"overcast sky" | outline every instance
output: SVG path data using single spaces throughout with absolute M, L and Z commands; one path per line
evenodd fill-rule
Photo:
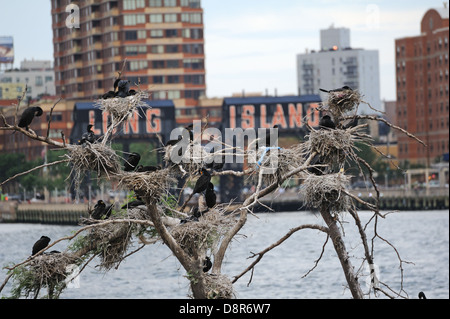
M 424 1 L 391 0 L 375 1 L 322 0 L 318 1 L 288 0 L 203 0 L 201 5 L 204 9 L 207 94 L 211 97 L 225 97 L 237 92 L 263 92 L 267 89 L 271 95 L 276 89 L 279 95 L 297 94 L 296 55 L 307 50 L 318 50 L 320 43 L 320 29 L 327 29 L 332 23 L 336 27 L 346 27 L 351 29 L 351 47 L 379 50 L 380 61 L 381 99 L 395 100 L 395 70 L 394 43 L 395 39 L 420 34 L 420 21 L 428 8 L 444 6 L 440 0 Z M 0 0 L 0 36 L 13 36 L 15 49 L 15 66 L 19 66 L 23 59 L 53 59 L 50 0 Z

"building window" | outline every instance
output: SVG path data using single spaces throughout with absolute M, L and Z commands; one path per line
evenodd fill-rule
M 162 7 L 162 0 L 150 0 L 150 7 Z
M 168 83 L 174 84 L 175 83 L 180 83 L 180 77 L 177 75 L 170 75 L 172 76 L 168 76 Z
M 174 0 L 164 0 L 164 6 L 167 7 L 176 7 L 176 2 L 178 1 Z
M 123 5 L 124 10 L 134 10 L 137 8 L 144 8 L 145 6 L 145 0 L 124 0 Z
M 166 83 L 164 81 L 164 77 L 162 76 L 153 76 L 153 83 L 156 84 L 162 84 Z
M 152 38 L 162 38 L 163 36 L 163 30 L 151 30 L 151 34 L 150 34 Z
M 165 14 L 164 17 L 164 21 L 167 23 L 173 23 L 177 22 L 177 14 Z
M 151 53 L 156 54 L 160 54 L 164 53 L 164 46 L 162 45 L 152 45 L 151 48 Z
M 150 23 L 162 23 L 163 21 L 163 15 L 161 14 L 151 14 L 150 17 Z

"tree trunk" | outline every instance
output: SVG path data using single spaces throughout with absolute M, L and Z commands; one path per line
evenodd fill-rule
M 322 204 L 320 212 L 327 225 L 329 229 L 329 234 L 332 240 L 335 250 L 336 251 L 342 267 L 350 290 L 354 299 L 363 299 L 363 293 L 359 284 L 349 257 L 340 231 L 336 223 L 336 221 L 331 215 L 327 204 Z

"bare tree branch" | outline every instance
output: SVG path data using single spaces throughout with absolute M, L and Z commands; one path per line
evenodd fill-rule
M 305 224 L 292 229 L 285 235 L 273 244 L 269 246 L 260 252 L 258 253 L 254 253 L 248 258 L 253 258 L 257 256 L 256 260 L 246 268 L 243 272 L 238 275 L 234 277 L 232 283 L 234 283 L 238 280 L 249 271 L 253 269 L 260 261 L 266 253 L 280 245 L 295 233 L 303 229 L 314 229 L 322 231 L 328 235 L 328 228 L 319 225 L 309 224 Z M 251 280 L 250 280 L 247 285 L 248 286 Z

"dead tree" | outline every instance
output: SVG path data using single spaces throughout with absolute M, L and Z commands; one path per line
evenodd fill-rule
M 367 125 L 346 125 L 345 120 L 363 118 L 355 114 L 362 96 L 356 91 L 348 90 L 343 92 L 330 92 L 330 99 L 321 109 L 330 114 L 336 124 L 336 129 L 311 129 L 307 141 L 285 149 L 260 147 L 257 151 L 252 147 L 241 153 L 248 158 L 259 159 L 253 166 L 244 171 L 221 171 L 213 174 L 222 175 L 248 176 L 255 184 L 257 190 L 242 203 L 224 203 L 216 205 L 208 210 L 204 210 L 203 196 L 199 197 L 199 216 L 194 215 L 173 202 L 170 192 L 181 176 L 189 182 L 208 161 L 209 157 L 235 150 L 232 145 L 227 145 L 217 154 L 207 153 L 197 139 L 188 139 L 182 151 L 181 160 L 176 163 L 172 161 L 172 154 L 179 154 L 179 149 L 173 146 L 162 147 L 167 163 L 165 168 L 153 172 L 123 171 L 122 164 L 125 159 L 111 149 L 111 138 L 117 128 L 129 119 L 133 112 L 142 105 L 147 94 L 139 90 L 136 95 L 123 98 L 114 98 L 99 101 L 99 107 L 110 114 L 111 122 L 106 133 L 94 143 L 87 142 L 82 145 L 60 143 L 17 126 L 17 116 L 18 104 L 14 123 L 8 123 L 2 114 L 4 127 L 0 129 L 22 133 L 28 137 L 66 150 L 66 155 L 59 161 L 47 165 L 70 163 L 76 181 L 80 181 L 87 172 L 95 172 L 99 179 L 117 182 L 122 189 L 133 192 L 143 201 L 143 205 L 124 210 L 115 210 L 110 219 L 96 220 L 91 218 L 80 220 L 82 227 L 70 236 L 56 240 L 40 252 L 18 264 L 8 267 L 9 274 L 0 288 L 0 292 L 11 277 L 16 283 L 14 297 L 32 296 L 37 297 L 41 288 L 47 287 L 49 298 L 58 297 L 66 285 L 66 266 L 75 265 L 82 270 L 97 256 L 100 260 L 100 268 L 106 270 L 117 268 L 124 259 L 151 244 L 161 241 L 168 247 L 183 267 L 190 282 L 192 297 L 198 299 L 234 298 L 233 283 L 253 269 L 266 253 L 280 245 L 295 232 L 307 228 L 319 230 L 327 234 L 325 246 L 330 238 L 340 261 L 352 296 L 359 299 L 364 297 L 358 279 L 359 274 L 351 263 L 338 223 L 342 212 L 349 211 L 360 233 L 365 253 L 364 259 L 370 265 L 374 265 L 374 246 L 370 247 L 365 232 L 367 226 L 362 226 L 353 201 L 358 201 L 374 212 L 373 219 L 375 229 L 379 217 L 384 218 L 377 206 L 363 201 L 348 192 L 349 177 L 344 172 L 344 164 L 350 160 L 369 169 L 369 179 L 374 183 L 370 166 L 357 156 L 355 142 L 361 142 L 371 145 L 371 138 L 361 130 Z M 301 195 L 309 208 L 318 209 L 327 226 L 311 225 L 301 225 L 292 229 L 281 239 L 261 252 L 250 256 L 258 258 L 232 280 L 226 274 L 222 274 L 222 264 L 226 253 L 235 236 L 245 224 L 255 205 L 261 204 L 260 199 L 270 194 L 292 177 L 302 180 Z M 380 291 L 390 297 L 404 297 L 403 291 L 394 294 L 382 288 L 372 273 L 373 279 L 373 293 Z M 70 242 L 66 250 L 57 254 L 44 253 L 61 240 Z M 138 238 L 141 243 L 141 247 L 129 252 L 133 238 Z M 211 272 L 204 271 L 206 257 L 213 259 Z M 401 266 L 403 261 L 398 254 Z

